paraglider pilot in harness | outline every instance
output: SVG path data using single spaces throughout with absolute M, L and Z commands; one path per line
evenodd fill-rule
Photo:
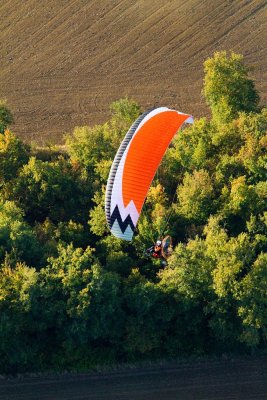
M 161 240 L 157 240 L 155 244 L 149 248 L 147 250 L 146 248 L 145 254 L 154 258 L 161 258 L 162 254 L 162 242 Z
M 157 240 L 155 244 L 146 250 L 146 255 L 150 256 L 154 258 L 160 259 L 166 262 L 167 258 L 171 255 L 172 251 L 172 240 L 170 236 L 166 236 L 163 240 Z
M 160 258 L 162 255 L 162 242 L 161 240 L 157 240 L 153 248 L 152 257 L 156 258 Z

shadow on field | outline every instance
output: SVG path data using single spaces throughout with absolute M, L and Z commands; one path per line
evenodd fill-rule
M 180 363 L 157 367 L 137 368 L 103 373 L 73 374 L 54 376 L 11 378 L 2 378 L 0 382 L 0 400 L 34 400 L 73 400 L 77 399 L 82 400 L 158 400 L 202 400 L 206 399 L 213 400 L 267 400 L 267 356 L 258 358 L 252 358 L 232 359 L 220 361 L 205 361 L 190 363 Z

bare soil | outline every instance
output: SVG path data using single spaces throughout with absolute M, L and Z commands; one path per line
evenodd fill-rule
M 63 133 L 72 131 L 75 126 L 102 123 L 108 119 L 110 102 L 126 96 L 134 99 L 145 109 L 162 104 L 200 117 L 208 113 L 201 94 L 203 75 L 203 61 L 217 50 L 231 50 L 244 55 L 246 64 L 253 68 L 252 76 L 261 95 L 262 103 L 266 104 L 267 90 L 266 56 L 267 40 L 267 0 L 241 0 L 237 1 L 215 0 L 89 0 L 53 0 L 39 1 L 1 0 L 0 5 L 0 29 L 1 33 L 0 50 L 0 98 L 6 98 L 15 118 L 12 130 L 29 141 L 35 141 L 40 144 L 61 142 Z
M 168 366 L 121 370 L 116 372 L 96 373 L 73 375 L 51 376 L 35 378 L 28 378 L 4 379 L 0 380 L 0 400 L 103 400 L 208 400 L 267 400 L 267 356 L 258 358 L 232 359 L 217 361 L 206 361 L 191 363 L 183 363 Z

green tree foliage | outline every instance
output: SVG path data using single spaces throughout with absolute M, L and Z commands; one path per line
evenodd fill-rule
M 86 178 L 80 175 L 80 169 L 74 167 L 67 161 L 61 158 L 53 162 L 44 162 L 32 157 L 27 164 L 23 166 L 16 179 L 12 181 L 12 185 L 9 186 L 9 197 L 15 200 L 25 212 L 27 218 L 30 222 L 37 221 L 43 222 L 47 217 L 56 223 L 73 219 L 77 221 L 86 221 L 86 212 L 89 206 L 91 193 Z
M 72 135 L 67 136 L 66 142 L 71 159 L 72 161 L 77 163 L 92 171 L 97 168 L 99 163 L 103 163 L 104 160 L 109 160 L 113 159 L 121 141 L 131 125 L 140 113 L 140 108 L 136 102 L 129 100 L 125 98 L 112 103 L 111 108 L 112 115 L 110 121 L 102 125 L 98 125 L 92 128 L 86 127 L 80 127 L 75 129 Z
M 139 105 L 133 100 L 131 100 L 126 97 L 118 100 L 112 103 L 110 107 L 111 117 L 108 125 L 109 125 L 110 134 L 109 137 L 111 145 L 116 153 L 121 142 L 132 123 L 138 118 L 141 113 L 141 109 Z
M 0 370 L 10 373 L 15 373 L 18 371 L 23 371 L 30 364 L 40 367 L 37 360 L 39 356 L 39 345 L 35 339 L 35 335 L 31 310 L 32 291 L 37 282 L 38 276 L 34 268 L 30 268 L 19 262 L 14 269 L 7 264 L 0 267 Z
M 244 65 L 242 56 L 238 54 L 232 53 L 228 58 L 225 51 L 220 52 L 216 52 L 213 57 L 206 60 L 204 64 L 204 69 L 205 73 L 203 93 L 210 108 L 214 119 L 218 121 L 225 122 L 229 121 L 237 117 L 238 113 L 242 111 L 249 112 L 257 111 L 258 109 L 259 96 L 256 90 L 253 82 L 248 76 L 248 68 Z
M 259 114 L 241 114 L 237 121 L 237 125 L 241 135 L 241 140 L 242 146 L 240 146 L 239 151 L 236 158 L 242 163 L 251 182 L 261 180 L 266 181 L 267 166 L 266 168 L 267 160 L 267 109 L 263 109 Z
M 190 240 L 187 245 L 180 243 L 176 248 L 169 262 L 169 266 L 160 272 L 160 286 L 176 301 L 175 314 L 175 325 L 179 327 L 179 331 L 175 333 L 173 331 L 172 336 L 179 338 L 179 342 L 180 352 L 186 352 L 198 354 L 202 354 L 211 350 L 212 341 L 209 335 L 210 328 L 209 328 L 206 317 L 206 307 L 213 298 L 211 270 L 212 271 L 215 265 L 206 253 L 206 243 L 198 237 L 194 240 Z M 188 336 L 192 338 L 192 342 L 187 340 Z
M 104 193 L 103 189 L 101 193 L 97 191 L 94 196 L 93 199 L 95 206 L 92 210 L 91 208 L 90 214 L 89 225 L 92 232 L 96 235 L 101 237 L 102 236 L 108 232 L 108 228 L 107 226 L 104 208 L 105 191 Z
M 195 170 L 192 175 L 185 173 L 184 179 L 182 184 L 178 188 L 178 198 L 179 200 L 178 211 L 187 218 L 194 222 L 199 224 L 204 223 L 215 208 L 214 196 L 214 192 L 212 182 L 210 177 L 207 171 L 203 170 L 197 171 Z
M 166 233 L 166 217 L 168 209 L 168 199 L 165 191 L 163 186 L 159 182 L 155 182 L 155 184 L 150 187 L 147 197 L 145 206 L 144 207 L 138 225 L 138 235 L 135 239 L 135 244 L 137 252 L 140 248 L 142 253 L 144 250 L 144 246 L 149 247 L 160 237 L 163 232 Z
M 0 262 L 7 258 L 14 263 L 17 261 L 24 261 L 28 263 L 28 265 L 34 266 L 40 263 L 42 254 L 41 247 L 34 232 L 28 224 L 23 220 L 23 211 L 16 206 L 14 202 L 6 201 L 7 202 L 0 201 Z
M 266 351 L 267 341 L 266 287 L 267 259 L 267 135 L 267 111 L 258 109 L 258 95 L 241 56 L 219 52 L 205 62 L 204 95 L 211 108 L 212 118 L 201 118 L 192 125 L 179 131 L 169 149 L 150 189 L 138 225 L 138 231 L 131 243 L 110 236 L 105 217 L 104 206 L 106 183 L 113 158 L 126 132 L 141 111 L 136 103 L 126 98 L 112 103 L 110 119 L 105 124 L 92 127 L 78 127 L 67 139 L 66 154 L 47 153 L 43 159 L 33 156 L 34 152 L 6 129 L 0 137 L 0 372 L 54 369 L 86 370 L 94 365 L 133 360 L 260 350 Z M 149 259 L 143 252 L 158 238 L 167 234 L 172 236 L 174 249 L 165 266 L 158 260 Z
M 267 321 L 266 317 L 267 299 L 266 293 L 267 281 L 267 253 L 261 253 L 253 264 L 251 269 L 249 272 L 240 283 L 236 296 L 239 301 L 238 313 L 242 320 L 243 324 L 243 328 L 241 336 L 241 339 L 249 345 L 254 347 L 260 344 L 264 344 L 266 347 L 267 339 Z
M 8 108 L 6 104 L 6 101 L 2 100 L 0 100 L 0 133 L 2 133 L 3 134 L 8 127 L 13 123 L 13 117 L 10 110 Z
M 105 355 L 105 349 L 112 357 L 112 344 L 119 339 L 122 326 L 121 320 L 122 316 L 120 293 L 120 280 L 118 276 L 102 269 L 93 256 L 93 249 L 89 248 L 84 250 L 71 246 L 59 246 L 58 256 L 48 259 L 48 266 L 40 272 L 39 296 L 42 300 L 43 306 L 36 317 L 45 330 L 50 341 L 43 344 L 43 351 L 47 357 L 51 357 L 51 353 L 47 350 L 58 346 L 53 357 L 55 363 L 62 362 L 78 367 L 88 367 Z
M 0 136 L 0 182 L 2 185 L 6 182 L 10 180 L 15 177 L 21 167 L 28 161 L 29 157 L 29 147 L 13 134 L 7 130 Z
M 96 165 L 104 159 L 107 159 L 112 157 L 114 153 L 114 150 L 111 146 L 109 135 L 109 131 L 108 124 L 104 124 L 92 128 L 86 127 L 76 127 L 72 135 L 67 138 L 66 143 L 68 147 L 68 151 L 73 162 L 83 166 L 89 171 L 93 171 Z
M 168 330 L 173 311 L 168 302 L 167 297 L 159 287 L 146 279 L 140 274 L 138 270 L 134 269 L 126 282 L 124 299 L 128 312 L 128 316 L 125 329 L 125 336 L 124 347 L 127 354 L 130 359 L 144 358 L 148 354 L 152 357 L 157 355 L 162 343 L 167 339 L 166 334 Z

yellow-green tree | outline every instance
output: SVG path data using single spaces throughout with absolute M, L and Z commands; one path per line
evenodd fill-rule
M 215 52 L 214 56 L 206 60 L 204 64 L 204 69 L 205 75 L 203 93 L 206 100 L 211 109 L 214 120 L 220 122 L 227 122 L 237 117 L 239 112 L 244 111 L 246 112 L 257 111 L 258 109 L 259 96 L 255 88 L 253 80 L 249 78 L 249 68 L 244 64 L 242 55 L 232 52 L 228 57 L 226 51 L 222 51 L 220 52 Z

